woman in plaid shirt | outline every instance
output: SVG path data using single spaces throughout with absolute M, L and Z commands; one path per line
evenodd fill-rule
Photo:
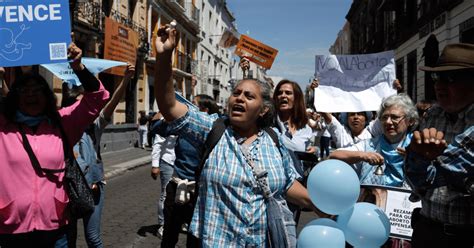
M 262 129 L 271 125 L 274 113 L 270 87 L 253 79 L 244 79 L 237 84 L 229 99 L 229 125 L 204 165 L 200 178 L 198 199 L 189 231 L 199 239 L 200 245 L 204 247 L 268 247 L 266 206 L 263 194 L 256 186 L 256 171 L 266 170 L 269 187 L 275 198 L 282 200 L 286 197 L 289 201 L 301 206 L 314 209 L 306 189 L 296 181 L 293 165 L 285 148 L 279 149 L 268 134 Z M 155 73 L 155 95 L 161 112 L 170 125 L 169 128 L 176 131 L 190 140 L 198 147 L 202 147 L 218 115 L 208 115 L 189 109 L 183 104 L 176 101 L 172 80 L 172 53 L 178 42 L 174 26 L 161 27 L 156 42 L 157 57 Z

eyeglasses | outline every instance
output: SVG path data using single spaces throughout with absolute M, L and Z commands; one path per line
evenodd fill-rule
M 392 114 L 388 114 L 386 115 L 382 115 L 380 118 L 381 121 L 384 122 L 388 121 L 389 118 L 392 122 L 392 123 L 397 124 L 403 120 L 406 116 L 404 115 L 401 116 Z

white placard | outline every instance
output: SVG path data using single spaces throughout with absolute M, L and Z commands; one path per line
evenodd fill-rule
M 414 208 L 421 207 L 421 202 L 416 202 L 414 203 L 409 201 L 410 192 L 404 192 L 391 190 L 387 190 L 387 198 L 386 203 L 385 212 L 389 218 L 391 223 L 391 236 L 404 238 L 407 239 L 411 239 L 412 234 L 413 230 L 411 227 L 411 216 Z
M 316 55 L 315 64 L 315 75 L 319 80 L 320 85 L 315 90 L 314 105 L 317 111 L 324 112 L 349 112 L 372 111 L 378 110 L 383 99 L 397 93 L 393 86 L 393 82 L 396 78 L 395 73 L 394 51 L 387 51 L 385 52 L 370 54 L 346 55 Z

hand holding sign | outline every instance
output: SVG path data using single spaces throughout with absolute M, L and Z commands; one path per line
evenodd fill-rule
M 70 64 L 71 68 L 75 71 L 79 71 L 84 69 L 84 65 L 81 62 L 82 54 L 82 50 L 73 43 L 71 43 L 68 48 L 68 57 L 70 60 Z

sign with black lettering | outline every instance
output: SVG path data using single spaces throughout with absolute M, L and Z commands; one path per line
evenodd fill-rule
M 63 62 L 67 61 L 67 48 L 71 40 L 69 9 L 69 1 L 65 0 L 31 0 L 27 1 L 21 0 L 0 0 L 0 66 L 8 67 Z
M 397 93 L 392 86 L 395 79 L 395 68 L 394 55 L 393 51 L 380 52 L 382 53 L 368 54 L 344 55 L 316 55 L 315 60 L 315 75 L 319 80 L 319 87 L 315 89 L 315 106 L 318 111 L 325 112 L 349 112 L 374 111 L 379 109 L 382 99 Z
M 371 199 L 375 200 L 374 204 L 384 210 L 385 214 L 389 217 L 391 225 L 390 236 L 393 237 L 410 240 L 412 235 L 411 220 L 412 210 L 421 206 L 421 202 L 410 202 L 409 198 L 411 191 L 407 189 L 380 186 L 364 185 L 361 190 L 361 196 L 359 201 L 367 201 Z
M 139 43 L 139 36 L 137 32 L 107 17 L 105 19 L 105 36 L 104 59 L 127 62 L 133 65 L 136 63 L 137 57 L 137 50 Z M 123 76 L 126 68 L 124 66 L 120 67 L 115 67 L 105 72 L 108 72 L 115 75 L 119 75 Z
M 242 57 L 246 57 L 251 61 L 267 69 L 270 69 L 278 52 L 279 51 L 245 35 L 241 35 L 235 51 L 234 52 L 237 56 Z

